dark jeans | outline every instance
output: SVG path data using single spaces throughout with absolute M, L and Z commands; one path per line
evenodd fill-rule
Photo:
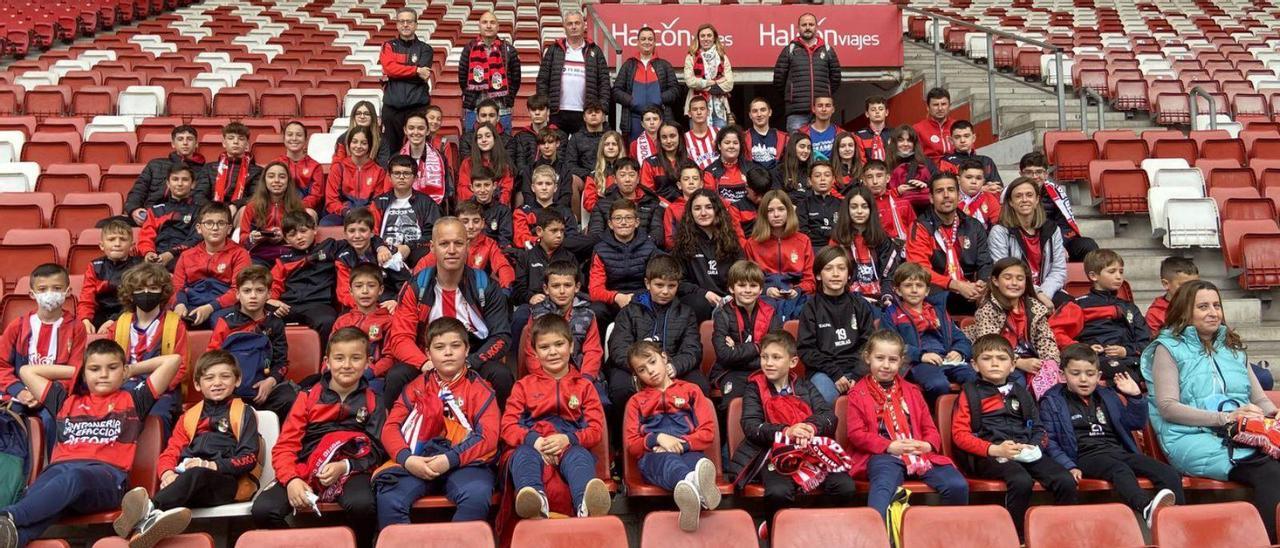
M 975 369 L 968 364 L 948 367 L 944 367 L 927 363 L 913 364 L 905 377 L 921 387 L 926 398 L 931 402 L 935 401 L 938 397 L 950 393 L 950 384 L 954 382 L 962 385 L 966 382 L 978 380 L 978 376 Z
M 368 472 L 354 474 L 348 477 L 336 502 L 345 512 L 344 521 L 355 529 L 357 538 L 373 539 L 376 521 L 375 500 Z M 251 513 L 255 526 L 259 528 L 280 529 L 288 527 L 287 518 L 294 514 L 294 509 L 290 503 L 285 485 L 277 484 L 258 494 L 252 505 Z M 311 514 L 311 509 L 298 511 L 303 514 Z
M 580 445 L 570 445 L 561 455 L 558 470 L 571 492 L 574 510 L 578 509 L 582 503 L 587 483 L 595 477 L 596 459 L 587 448 Z M 518 447 L 513 451 L 509 465 L 513 486 L 518 491 L 525 487 L 532 487 L 541 492 L 546 492 L 543 480 L 543 469 L 544 463 L 540 453 L 527 443 Z
M 1054 496 L 1055 503 L 1060 505 L 1075 504 L 1078 498 L 1075 482 L 1068 471 L 1050 457 L 1044 456 L 1034 463 L 1021 463 L 1014 461 L 999 462 L 993 457 L 977 459 L 975 463 L 975 473 L 978 477 L 1001 480 L 1006 483 L 1006 493 L 1005 504 L 1019 532 L 1022 531 L 1025 515 L 1029 507 L 1033 488 L 1037 480 Z
M 638 465 L 645 482 L 669 491 L 674 490 L 675 485 L 695 469 L 697 462 L 706 456 L 701 451 L 689 451 L 681 454 L 665 452 L 661 453 L 647 452 L 639 458 Z
M 1276 509 L 1280 502 L 1280 461 L 1270 458 L 1257 457 L 1237 463 L 1229 472 L 1228 479 L 1253 487 L 1253 503 L 1261 515 L 1268 532 L 1268 538 L 1275 538 L 1276 532 Z
M 279 424 L 283 425 L 298 394 L 299 390 L 297 385 L 287 380 L 279 384 L 269 393 L 263 403 L 255 403 L 252 398 L 243 398 L 246 403 L 253 405 L 255 409 L 271 412 L 277 416 Z
M 58 519 L 67 514 L 89 514 L 118 508 L 124 493 L 127 477 L 123 471 L 106 463 L 79 461 L 53 464 L 43 471 L 18 502 L 0 510 L 11 515 L 19 533 L 18 545 L 23 546 L 37 538 Z
M 867 464 L 867 474 L 870 485 L 868 496 L 868 505 L 884 516 L 898 487 L 902 485 L 906 477 L 906 467 L 900 457 L 887 454 L 878 454 L 871 457 Z M 933 467 L 921 477 L 922 481 L 937 492 L 941 497 L 944 505 L 967 505 L 969 492 L 967 481 L 953 465 Z
M 179 474 L 174 482 L 157 492 L 152 498 L 154 504 L 158 509 L 167 510 L 180 507 L 197 508 L 212 507 L 235 502 L 239 477 L 202 467 L 196 467 Z
M 412 475 L 402 468 L 389 470 L 379 474 L 374 482 L 377 501 L 378 530 L 393 524 L 410 524 L 410 511 L 415 501 L 429 494 L 442 492 L 457 507 L 452 521 L 482 521 L 488 518 L 491 497 L 495 486 L 495 474 L 489 466 L 465 466 L 447 472 L 440 478 L 430 481 Z
M 1169 489 L 1175 494 L 1177 504 L 1185 503 L 1181 475 L 1172 466 L 1160 462 L 1148 456 L 1117 449 L 1113 451 L 1109 451 L 1080 456 L 1075 460 L 1084 477 L 1106 480 L 1111 483 L 1114 491 L 1128 506 L 1136 511 L 1140 511 L 1150 504 L 1152 496 L 1138 486 L 1137 476 L 1140 475 L 1151 480 L 1157 489 Z
M 778 473 L 765 467 L 760 474 L 765 492 L 764 496 L 767 506 L 771 509 L 770 514 L 777 510 L 794 506 L 795 497 L 802 494 L 800 487 L 790 476 Z M 848 500 L 854 496 L 856 489 L 853 479 L 846 473 L 834 473 L 827 476 L 818 489 L 823 493 Z M 814 494 L 819 494 L 816 489 Z
M 564 135 L 569 136 L 573 135 L 581 130 L 584 126 L 582 111 L 559 110 L 551 115 L 551 121 Z

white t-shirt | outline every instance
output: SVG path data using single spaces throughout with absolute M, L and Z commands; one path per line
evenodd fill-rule
M 574 48 L 565 44 L 565 58 L 561 77 L 560 110 L 580 111 L 584 110 L 586 77 L 584 56 L 585 44 L 581 47 Z

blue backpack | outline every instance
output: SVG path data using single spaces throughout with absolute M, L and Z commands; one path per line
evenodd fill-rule
M 12 400 L 0 408 L 0 507 L 12 504 L 18 500 L 27 483 L 30 466 L 30 444 L 25 419 L 12 409 Z
M 234 394 L 241 398 L 257 396 L 253 385 L 265 378 L 273 365 L 271 361 L 272 348 L 270 340 L 267 335 L 261 333 L 237 332 L 228 336 L 222 343 L 222 349 L 234 355 L 241 372 L 241 381 Z

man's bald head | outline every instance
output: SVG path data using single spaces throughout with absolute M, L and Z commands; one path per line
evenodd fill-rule
M 432 248 L 437 260 L 437 268 L 441 270 L 454 271 L 460 270 L 466 266 L 468 248 L 468 242 L 464 225 L 457 217 L 445 217 L 436 221 L 432 230 Z

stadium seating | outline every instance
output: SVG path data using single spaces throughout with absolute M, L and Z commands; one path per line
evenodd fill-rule
M 247 531 L 238 538 L 235 544 L 236 548 L 313 548 L 320 539 L 327 548 L 356 548 L 356 540 L 352 531 L 346 527 L 323 527 L 309 529 L 303 528 L 287 530 L 255 530 Z
M 259 489 L 255 496 L 272 485 L 275 480 L 274 471 L 271 464 L 271 450 L 274 446 L 279 435 L 280 428 L 279 419 L 274 413 L 267 411 L 255 411 L 257 421 L 258 433 L 261 439 L 261 445 L 259 449 L 259 461 L 261 465 L 261 476 L 258 481 Z M 196 519 L 222 518 L 236 516 L 249 516 L 252 505 L 252 501 L 232 503 L 209 508 L 193 509 L 191 518 Z M 198 392 L 189 388 L 187 392 Z
M 881 548 L 887 546 L 889 542 L 883 520 L 875 510 L 868 508 L 838 508 L 824 509 L 793 508 L 778 511 L 774 517 L 771 534 L 773 548 L 811 548 L 815 546 L 838 546 L 846 548 Z
M 758 544 L 754 524 L 750 515 L 742 510 L 720 510 L 702 513 L 698 530 L 691 533 L 680 530 L 678 523 L 679 512 L 661 511 L 650 512 L 645 516 L 641 539 L 641 548 L 665 548 L 673 546 L 705 547 L 754 546 Z
M 1144 546 L 1143 535 L 1129 508 L 1122 504 L 1111 503 L 1094 505 L 1064 506 L 1035 506 L 1028 511 L 1026 519 L 1026 548 L 1100 548 L 1114 546 Z
M 555 548 L 572 544 L 576 544 L 598 548 L 628 548 L 626 530 L 621 520 L 615 516 L 564 519 L 521 520 L 516 524 L 512 538 L 512 546 L 532 548 Z
M 158 548 L 212 548 L 216 546 L 212 537 L 207 533 L 189 533 L 168 538 L 155 545 Z M 107 537 L 94 543 L 92 548 L 127 548 L 129 545 L 127 540 L 119 537 Z
M 392 525 L 382 530 L 378 538 L 376 548 L 414 548 L 424 546 L 445 546 L 461 548 L 494 548 L 493 535 L 487 523 L 473 521 L 471 522 Z
M 1161 508 L 1156 515 L 1152 535 L 1153 542 L 1163 548 L 1188 548 L 1208 546 L 1268 546 L 1271 542 L 1257 510 L 1247 502 L 1229 502 L 1216 504 L 1202 504 Z
M 949 507 L 935 506 L 913 506 L 907 509 L 902 520 L 902 546 L 925 547 L 957 546 L 1003 548 L 1018 548 L 1020 544 L 1013 522 L 1005 508 L 991 505 L 974 505 Z

